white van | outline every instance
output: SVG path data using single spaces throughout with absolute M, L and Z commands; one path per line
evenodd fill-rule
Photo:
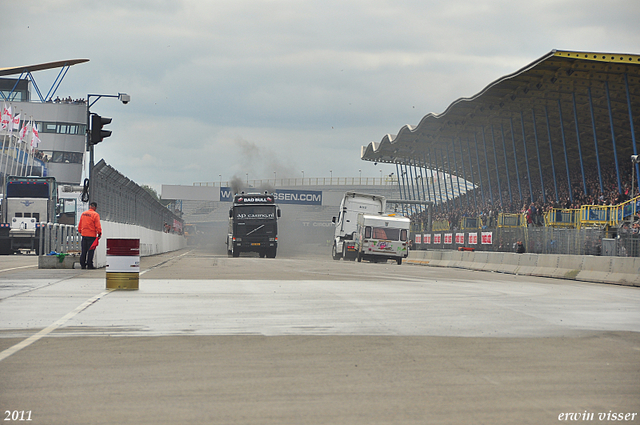
M 402 216 L 397 216 L 393 214 L 387 215 L 380 215 L 358 214 L 357 233 L 355 240 L 356 257 L 359 262 L 363 259 L 374 262 L 385 261 L 391 259 L 396 261 L 398 265 L 402 264 L 402 260 L 408 256 L 409 250 L 409 239 L 410 219 Z

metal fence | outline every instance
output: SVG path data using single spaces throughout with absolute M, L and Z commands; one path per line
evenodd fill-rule
M 182 232 L 183 220 L 161 204 L 151 195 L 138 185 L 101 160 L 94 168 L 92 175 L 94 192 L 91 197 L 98 205 L 98 210 L 102 220 L 120 223 L 136 225 L 158 231 L 165 231 Z
M 46 255 L 51 252 L 62 253 L 66 253 L 81 250 L 81 237 L 77 230 L 77 227 L 73 225 L 58 224 L 41 222 L 39 225 L 38 232 L 39 240 L 38 253 L 41 255 Z

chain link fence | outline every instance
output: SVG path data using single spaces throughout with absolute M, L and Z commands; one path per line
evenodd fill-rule
M 92 200 L 97 202 L 100 215 L 102 220 L 139 226 L 158 231 L 165 231 L 182 232 L 183 220 L 158 202 L 152 195 L 135 183 L 101 160 L 93 169 L 92 178 L 94 178 Z

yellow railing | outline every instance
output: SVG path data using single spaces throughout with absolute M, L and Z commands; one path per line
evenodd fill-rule
M 448 220 L 437 220 L 439 221 L 434 221 L 432 224 L 432 231 L 436 232 L 437 231 L 445 231 L 450 230 L 450 224 Z
M 580 209 L 552 209 L 544 214 L 545 226 L 550 227 L 555 227 L 574 228 L 579 227 L 580 215 Z
M 460 221 L 460 229 L 463 230 L 476 230 L 482 228 L 482 221 L 480 217 L 462 217 Z
M 620 204 L 612 206 L 590 205 L 583 205 L 580 210 L 579 221 L 579 227 L 585 227 L 594 226 L 598 227 L 607 226 L 615 226 L 622 222 L 626 219 L 632 217 L 640 211 L 640 196 Z

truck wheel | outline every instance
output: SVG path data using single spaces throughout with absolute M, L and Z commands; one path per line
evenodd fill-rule
M 362 252 L 360 251 L 358 251 L 357 256 L 357 261 L 360 262 L 362 261 Z
M 232 255 L 234 258 L 239 257 L 239 251 L 237 250 L 233 250 L 232 253 Z
M 339 260 L 341 256 L 341 255 L 337 253 L 337 248 L 335 242 L 334 243 L 332 249 L 332 256 L 333 260 Z
M 402 263 L 402 258 L 399 258 L 396 260 L 398 265 L 401 265 Z
M 276 248 L 272 248 L 271 250 L 270 248 L 268 252 L 267 250 L 266 257 L 269 258 L 275 258 L 277 253 Z

